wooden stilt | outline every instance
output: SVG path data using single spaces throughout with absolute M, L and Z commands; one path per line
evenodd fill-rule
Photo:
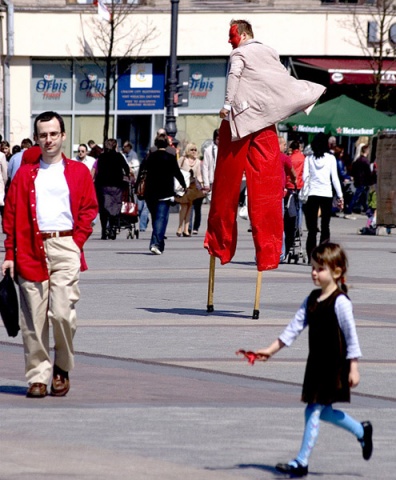
M 255 297 L 254 308 L 253 312 L 252 319 L 259 319 L 259 315 L 260 297 L 261 290 L 262 276 L 262 272 L 258 270 L 257 277 L 256 286 Z
M 211 255 L 210 258 L 209 274 L 208 287 L 207 313 L 208 312 L 209 313 L 214 311 L 213 299 L 214 295 L 214 290 L 215 268 L 215 263 L 216 257 Z

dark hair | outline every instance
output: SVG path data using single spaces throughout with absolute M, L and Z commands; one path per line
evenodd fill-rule
M 337 158 L 339 158 L 343 155 L 344 151 L 344 147 L 340 146 L 335 146 L 334 149 L 334 156 Z
M 251 37 L 254 38 L 254 36 L 251 24 L 248 21 L 244 20 L 236 20 L 232 19 L 230 23 L 230 26 L 237 25 L 239 36 L 240 34 L 245 33 Z
M 12 148 L 12 152 L 13 156 L 14 154 L 19 152 L 21 151 L 21 147 L 18 145 L 14 145 Z
M 346 274 L 348 266 L 348 260 L 345 252 L 339 244 L 329 242 L 325 242 L 316 247 L 312 252 L 311 258 L 317 263 L 321 266 L 327 266 L 333 273 L 337 268 L 341 268 L 341 274 L 339 280 L 341 290 L 347 293 L 348 289 L 345 282 L 346 278 Z
M 104 151 L 107 152 L 111 151 L 115 151 L 117 147 L 117 140 L 112 138 L 111 139 L 107 139 L 104 143 Z
M 58 113 L 51 111 L 47 111 L 40 114 L 35 118 L 34 125 L 34 134 L 37 135 L 37 126 L 38 122 L 46 122 L 51 121 L 54 117 L 58 120 L 60 127 L 61 134 L 65 132 L 65 127 L 63 119 Z
M 169 146 L 169 142 L 168 138 L 166 134 L 158 134 L 155 139 L 154 144 L 158 149 L 163 148 L 165 148 Z
M 328 140 L 327 136 L 323 133 L 318 133 L 314 138 L 311 143 L 311 147 L 315 158 L 319 158 L 323 157 L 326 152 L 328 152 Z
M 21 142 L 21 148 L 24 149 L 29 148 L 33 146 L 33 144 L 32 140 L 28 138 L 24 138 Z
M 82 143 L 80 144 L 79 144 L 78 148 L 83 147 L 88 151 L 88 148 L 86 144 Z
M 295 140 L 291 142 L 289 148 L 291 148 L 293 150 L 299 150 L 300 146 L 300 142 L 296 140 Z
M 213 141 L 215 141 L 219 136 L 219 129 L 215 129 L 213 133 Z

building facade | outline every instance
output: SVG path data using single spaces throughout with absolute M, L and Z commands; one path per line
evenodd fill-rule
M 65 147 L 66 155 L 73 155 L 77 145 L 92 139 L 102 144 L 105 105 L 106 75 L 106 60 L 111 61 L 110 123 L 109 136 L 117 138 L 120 143 L 131 140 L 141 158 L 151 143 L 156 130 L 165 124 L 165 98 L 166 70 L 170 50 L 171 28 L 171 0 L 104 0 L 110 12 L 114 9 L 113 21 L 117 22 L 114 41 L 109 37 L 106 11 L 100 13 L 92 0 L 3 0 L 1 21 L 2 87 L 2 113 L 0 131 L 12 145 L 17 144 L 25 137 L 31 137 L 34 117 L 44 110 L 57 110 L 65 119 L 68 138 Z M 358 76 L 370 74 L 371 67 L 355 61 L 367 62 L 378 43 L 365 37 L 371 21 L 371 36 L 378 35 L 373 20 L 377 8 L 372 0 L 351 2 L 307 0 L 297 2 L 284 0 L 179 0 L 177 60 L 189 82 L 188 106 L 177 108 L 177 137 L 183 143 L 190 141 L 200 144 L 212 136 L 213 129 L 219 126 L 218 110 L 222 107 L 226 82 L 227 62 L 231 47 L 228 43 L 228 29 L 231 18 L 246 18 L 252 23 L 256 38 L 276 49 L 291 73 L 302 78 L 311 78 L 329 86 L 329 90 L 348 85 L 352 74 L 356 76 L 353 85 L 359 84 Z M 386 48 L 386 82 L 392 89 L 396 83 L 396 70 L 393 66 L 396 33 L 392 16 L 396 10 L 388 11 L 389 32 L 383 42 Z M 358 23 L 366 30 L 359 32 Z

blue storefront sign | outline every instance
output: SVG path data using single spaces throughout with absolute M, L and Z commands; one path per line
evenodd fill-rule
M 157 69 L 156 65 L 151 63 L 133 64 L 129 70 L 119 77 L 118 86 L 118 91 L 117 106 L 118 110 L 155 110 L 164 108 L 164 80 L 165 82 L 164 72 Z

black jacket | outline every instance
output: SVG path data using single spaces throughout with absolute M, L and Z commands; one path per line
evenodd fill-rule
M 174 196 L 174 178 L 176 178 L 185 189 L 186 187 L 186 183 L 179 167 L 175 156 L 162 149 L 160 149 L 151 153 L 141 164 L 137 181 L 138 183 L 143 170 L 147 171 L 146 181 L 145 198 L 147 200 L 156 200 L 169 197 Z

